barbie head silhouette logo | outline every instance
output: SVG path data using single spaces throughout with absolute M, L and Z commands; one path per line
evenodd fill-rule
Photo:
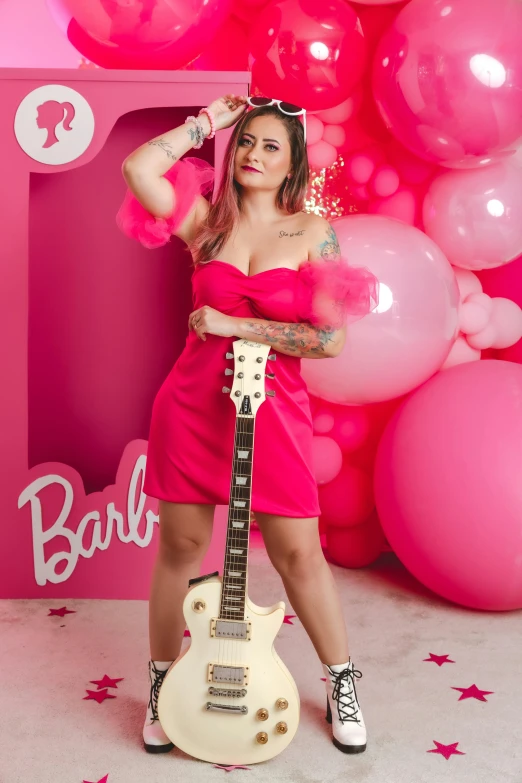
M 38 128 L 45 129 L 48 134 L 43 146 L 45 149 L 55 144 L 60 142 L 56 135 L 56 128 L 60 123 L 67 132 L 72 130 L 71 123 L 75 116 L 75 109 L 72 103 L 68 102 L 60 103 L 54 100 L 49 100 L 37 107 L 37 114 L 36 123 Z
M 61 85 L 52 84 L 43 86 L 32 91 L 21 102 L 16 113 L 14 127 L 16 137 L 21 147 L 27 155 L 40 162 L 52 165 L 58 165 L 70 162 L 81 156 L 88 148 L 93 138 L 95 121 L 91 107 L 83 96 L 74 89 Z

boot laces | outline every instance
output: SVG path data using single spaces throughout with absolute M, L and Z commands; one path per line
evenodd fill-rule
M 358 670 L 347 667 L 339 673 L 332 672 L 335 682 L 332 695 L 332 699 L 337 702 L 338 715 L 341 722 L 354 721 L 360 723 L 358 716 L 359 709 L 356 692 L 354 678 L 362 678 L 362 673 Z M 345 689 L 342 687 L 344 682 L 346 685 Z
M 150 697 L 148 705 L 151 709 L 152 713 L 152 722 L 159 720 L 157 709 L 159 693 L 162 684 L 168 669 L 164 670 L 157 670 L 153 663 L 151 667 L 153 674 L 151 676 L 152 683 L 150 693 Z

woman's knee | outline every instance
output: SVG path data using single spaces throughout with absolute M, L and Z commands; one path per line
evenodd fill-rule
M 190 504 L 177 504 L 164 501 L 160 501 L 160 555 L 171 561 L 180 563 L 197 561 L 203 558 L 211 541 L 214 511 L 214 506 Z

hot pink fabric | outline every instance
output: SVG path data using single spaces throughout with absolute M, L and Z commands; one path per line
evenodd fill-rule
M 184 350 L 159 390 L 153 405 L 149 436 L 144 492 L 149 496 L 181 503 L 229 504 L 236 408 L 229 396 L 221 391 L 227 380 L 223 370 L 234 365 L 224 357 L 236 338 L 224 338 L 208 334 L 202 342 L 194 332 L 189 332 Z M 357 318 L 365 314 L 375 305 L 376 280 L 367 270 L 353 269 L 344 262 L 304 262 L 299 269 L 276 268 L 248 276 L 231 264 L 215 259 L 195 267 L 192 278 L 194 310 L 206 305 L 234 317 L 257 318 L 287 323 L 320 322 L 325 294 L 335 296 L 336 310 Z M 312 453 L 313 427 L 306 385 L 300 373 L 301 358 L 276 352 L 277 360 L 268 364 L 276 379 L 266 381 L 266 388 L 276 390 L 276 397 L 267 397 L 257 412 L 253 465 L 252 510 L 298 518 L 314 517 L 320 513 Z M 129 196 L 120 209 L 119 224 L 149 247 L 151 241 L 168 242 L 167 229 L 147 213 L 140 226 L 136 207 Z M 185 201 L 165 223 L 172 227 L 181 219 L 179 209 L 186 214 L 190 207 Z

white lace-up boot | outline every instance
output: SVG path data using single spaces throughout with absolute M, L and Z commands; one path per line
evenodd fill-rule
M 327 709 L 326 720 L 332 724 L 333 738 L 333 744 L 344 753 L 360 753 L 366 749 L 366 729 L 361 709 L 358 703 L 354 679 L 362 677 L 361 672 L 355 669 L 350 659 L 347 663 L 330 666 L 323 664 L 326 681 L 327 699 Z
M 160 723 L 157 710 L 159 692 L 165 676 L 172 662 L 153 661 L 149 660 L 150 695 L 143 732 L 144 747 L 147 752 L 154 753 L 168 752 L 174 748 L 174 745 L 164 732 Z

